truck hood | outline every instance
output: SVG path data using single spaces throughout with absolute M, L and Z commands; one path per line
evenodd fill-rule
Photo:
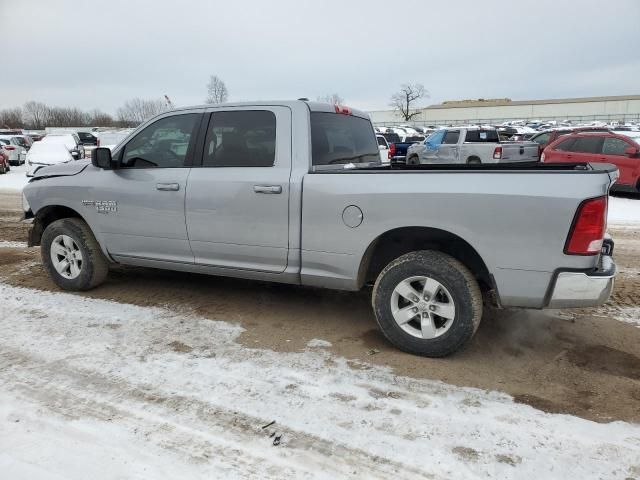
M 34 180 L 45 178 L 63 176 L 71 176 L 76 175 L 83 171 L 91 162 L 88 160 L 80 160 L 39 168 L 34 175 Z

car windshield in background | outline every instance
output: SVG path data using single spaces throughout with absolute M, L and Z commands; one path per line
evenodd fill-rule
M 371 124 L 368 120 L 356 116 L 324 112 L 311 112 L 312 162 L 314 166 L 341 164 L 380 163 L 380 158 L 377 143 Z
M 405 143 L 416 143 L 424 141 L 425 138 L 422 136 L 407 136 L 405 139 Z
M 401 141 L 399 135 L 395 133 L 384 133 L 382 134 L 389 143 L 400 143 Z

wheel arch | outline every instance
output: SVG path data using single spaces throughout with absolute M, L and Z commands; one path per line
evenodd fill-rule
M 69 207 L 62 205 L 48 205 L 39 209 L 34 215 L 33 226 L 29 234 L 29 246 L 40 246 L 42 235 L 47 226 L 56 221 L 65 218 L 79 218 L 88 224 L 87 220 L 77 211 Z
M 419 250 L 436 250 L 447 254 L 463 263 L 475 276 L 483 291 L 487 291 L 495 288 L 494 282 L 486 264 L 476 249 L 468 242 L 458 235 L 442 229 L 429 227 L 414 226 L 395 228 L 382 233 L 372 241 L 366 249 L 361 261 L 358 272 L 358 288 L 362 288 L 366 284 L 374 282 L 378 275 L 387 264 L 406 253 Z

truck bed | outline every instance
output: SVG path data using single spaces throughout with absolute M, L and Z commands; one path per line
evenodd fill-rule
M 473 248 L 485 263 L 503 306 L 542 308 L 548 305 L 547 293 L 559 270 L 589 270 L 597 266 L 598 256 L 564 255 L 564 245 L 578 207 L 583 200 L 606 195 L 617 173 L 615 166 L 604 164 L 531 164 L 435 165 L 384 167 L 319 172 L 306 175 L 303 186 L 303 209 L 301 234 L 303 283 L 349 289 L 358 288 L 360 262 L 370 245 L 382 235 L 404 228 L 425 228 L 453 235 Z M 339 219 L 346 205 L 357 207 L 362 211 L 362 223 L 356 228 L 349 228 Z M 579 181 L 568 179 L 566 175 L 582 175 Z M 388 175 L 402 175 L 402 180 L 391 180 Z

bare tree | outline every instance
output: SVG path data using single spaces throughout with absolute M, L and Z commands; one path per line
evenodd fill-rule
M 98 109 L 95 109 L 87 114 L 88 119 L 87 124 L 93 126 L 114 126 L 114 120 L 112 116 Z
M 22 128 L 24 125 L 22 111 L 20 107 L 11 108 L 0 111 L 0 127 L 5 128 Z
M 165 103 L 162 99 L 156 99 L 146 100 L 137 98 L 126 101 L 125 104 L 117 110 L 117 120 L 121 123 L 137 125 L 154 116 L 166 110 Z
M 74 107 L 49 107 L 44 120 L 45 126 L 72 127 L 82 126 L 89 123 L 88 115 L 84 112 Z
M 415 84 L 403 84 L 399 92 L 393 94 L 391 98 L 390 106 L 400 114 L 405 121 L 409 121 L 419 114 L 420 110 L 416 109 L 417 105 L 421 99 L 430 97 L 422 84 L 417 83 Z
M 226 102 L 228 99 L 228 91 L 224 81 L 215 75 L 211 75 L 207 87 L 207 94 L 206 103 L 210 103 L 217 104 Z
M 29 101 L 24 104 L 23 109 L 23 117 L 26 124 L 31 128 L 39 130 L 44 129 L 46 125 L 46 118 L 50 109 L 47 105 L 41 102 Z
M 345 102 L 344 98 L 342 98 L 339 94 L 335 93 L 331 94 L 317 97 L 317 102 L 327 103 L 335 105 L 343 105 Z

